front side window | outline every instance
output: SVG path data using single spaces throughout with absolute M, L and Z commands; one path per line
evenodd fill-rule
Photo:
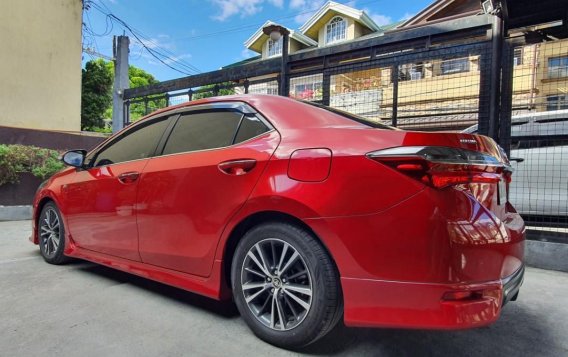
M 151 120 L 138 124 L 127 131 L 96 154 L 94 166 L 98 166 L 109 165 L 129 161 L 143 159 L 151 157 L 154 153 L 161 138 L 169 123 L 167 116 L 159 119 Z
M 205 112 L 184 114 L 180 117 L 168 139 L 163 151 L 163 155 L 225 147 L 231 145 L 241 119 L 243 115 L 239 112 L 229 111 L 209 111 Z
M 327 24 L 326 29 L 326 44 L 330 44 L 336 42 L 341 41 L 346 39 L 347 26 L 346 22 L 343 18 L 338 16 L 334 18 Z
M 568 109 L 568 95 L 553 95 L 547 97 L 547 111 L 554 111 L 559 110 Z
M 554 58 L 548 58 L 548 78 L 560 78 L 568 76 L 568 57 L 558 57 Z
M 282 38 L 278 39 L 280 40 L 275 41 L 271 39 L 268 40 L 268 56 L 270 57 L 283 54 L 282 53 Z
M 441 63 L 441 71 L 442 75 L 446 75 L 465 72 L 470 72 L 470 62 L 468 58 L 461 58 L 459 59 L 446 60 Z

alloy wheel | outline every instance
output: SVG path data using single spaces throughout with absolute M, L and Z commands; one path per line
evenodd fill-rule
M 247 305 L 257 320 L 270 329 L 280 331 L 290 330 L 296 327 L 304 320 L 310 309 L 314 292 L 310 272 L 304 260 L 295 248 L 288 243 L 276 238 L 269 238 L 261 241 L 252 246 L 247 253 L 241 269 L 241 281 L 242 291 Z
M 54 257 L 57 252 L 60 242 L 60 219 L 58 213 L 52 208 L 48 208 L 45 212 L 43 218 L 40 223 L 40 237 L 44 251 L 45 256 L 48 258 Z

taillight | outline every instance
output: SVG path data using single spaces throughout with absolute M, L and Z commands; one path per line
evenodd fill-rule
M 455 185 L 474 183 L 498 183 L 501 179 L 506 166 L 495 157 L 481 152 L 448 147 L 432 146 L 408 146 L 391 148 L 372 152 L 366 155 L 371 159 L 389 166 L 404 174 L 436 188 L 443 188 Z

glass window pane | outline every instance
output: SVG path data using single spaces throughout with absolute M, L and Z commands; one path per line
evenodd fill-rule
M 137 125 L 122 135 L 112 144 L 98 153 L 96 157 L 96 166 L 106 165 L 128 161 L 147 158 L 153 155 L 158 143 L 169 123 L 166 117 L 150 121 L 143 123 Z
M 179 119 L 170 136 L 165 146 L 163 154 L 168 154 L 225 147 L 232 144 L 232 140 L 239 124 L 242 114 L 237 112 L 221 111 L 206 112 L 182 115 Z
M 268 131 L 268 129 L 264 123 L 263 124 L 261 120 L 254 116 L 244 116 L 236 137 L 235 143 L 243 142 L 251 138 L 255 137 Z

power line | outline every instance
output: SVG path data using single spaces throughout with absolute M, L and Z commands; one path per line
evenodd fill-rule
M 101 2 L 102 7 L 91 0 L 87 0 L 85 4 L 85 8 L 88 9 L 92 8 L 95 9 L 104 15 L 107 22 L 107 27 L 105 30 L 104 34 L 97 34 L 85 25 L 88 34 L 92 36 L 102 36 L 111 32 L 113 24 L 115 21 L 132 34 L 138 44 L 154 58 L 164 65 L 173 70 L 186 75 L 191 75 L 191 72 L 201 72 L 198 68 L 186 62 L 170 51 L 161 47 L 145 35 L 140 31 L 130 26 L 123 20 L 110 12 L 108 8 L 105 4 Z M 109 32 L 109 26 L 111 29 Z
M 186 70 L 196 72 L 201 72 L 198 68 L 183 60 L 178 56 L 172 52 L 162 47 L 139 30 L 127 24 L 124 20 L 109 12 L 107 12 L 97 4 L 93 3 L 94 8 L 95 8 L 110 19 L 114 19 L 125 28 L 134 35 L 137 39 L 140 45 L 144 48 L 154 57 L 154 55 L 160 56 L 166 60 L 177 64 Z M 157 58 L 161 62 L 171 68 L 173 67 Z M 184 71 L 180 71 L 177 69 L 173 69 L 184 74 Z M 150 43 L 152 47 L 146 45 Z M 104 7 L 108 10 L 108 7 Z

